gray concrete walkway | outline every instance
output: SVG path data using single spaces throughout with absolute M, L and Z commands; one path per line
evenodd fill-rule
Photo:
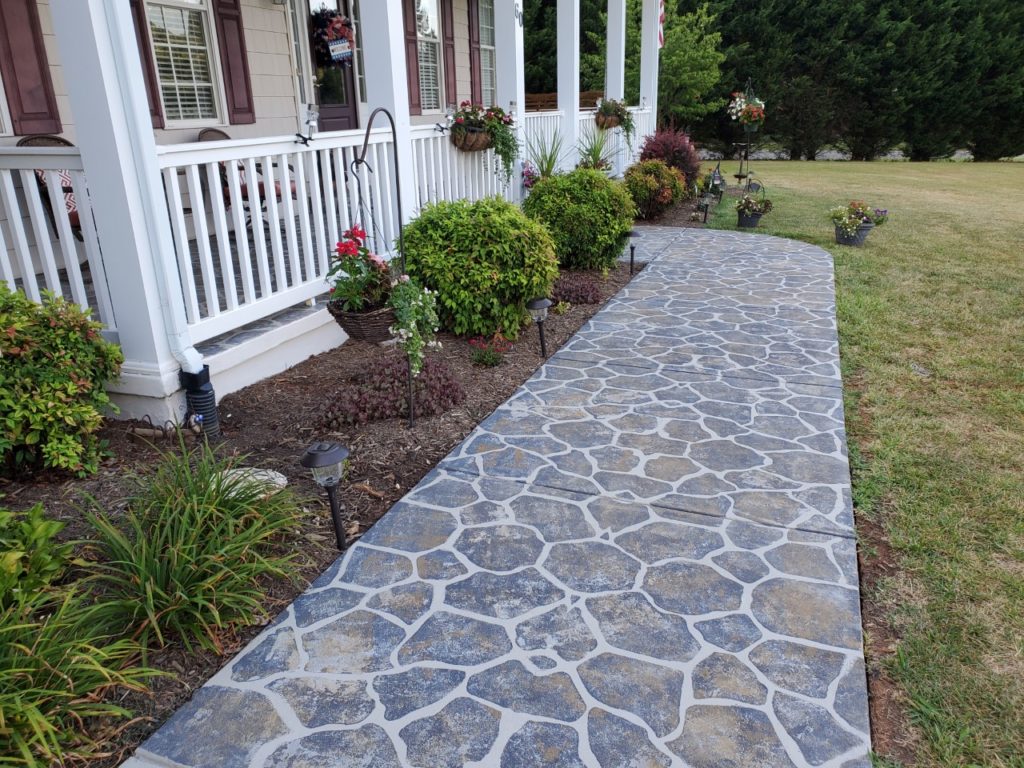
M 301 767 L 486 766 L 497 768 L 691 766 L 695 768 L 868 767 L 869 738 L 856 557 L 839 373 L 831 256 L 812 246 L 768 237 L 710 231 L 644 228 L 640 254 L 654 262 L 364 536 L 359 543 L 149 740 L 136 756 L 141 765 Z

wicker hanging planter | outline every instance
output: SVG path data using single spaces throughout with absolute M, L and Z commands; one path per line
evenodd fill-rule
M 338 302 L 331 301 L 327 303 L 327 308 L 338 324 L 351 339 L 370 342 L 382 342 L 390 340 L 392 336 L 389 329 L 396 321 L 394 310 L 390 307 L 384 307 L 374 310 L 359 312 L 354 312 L 342 310 Z
M 618 127 L 620 124 L 620 118 L 616 115 L 610 115 L 597 112 L 595 115 L 595 120 L 598 127 L 602 129 L 610 129 Z
M 465 152 L 475 152 L 484 151 L 492 147 L 493 140 L 490 134 L 486 129 L 472 127 L 464 128 L 453 129 L 450 135 L 452 144 L 457 148 Z

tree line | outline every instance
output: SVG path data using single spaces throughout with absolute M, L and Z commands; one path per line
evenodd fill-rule
M 872 159 L 899 145 L 916 161 L 946 156 L 959 148 L 969 148 L 980 161 L 1024 153 L 1024 2 L 1020 0 L 667 0 L 665 45 L 660 54 L 659 121 L 687 128 L 703 143 L 725 145 L 740 139 L 740 132 L 723 111 L 730 93 L 751 81 L 756 94 L 766 102 L 766 133 L 796 158 L 811 158 L 826 145 L 844 146 L 855 159 Z M 525 0 L 527 91 L 548 92 L 556 90 L 556 0 Z M 581 0 L 581 90 L 603 89 L 606 0 Z M 627 99 L 635 103 L 638 94 L 640 0 L 627 0 Z

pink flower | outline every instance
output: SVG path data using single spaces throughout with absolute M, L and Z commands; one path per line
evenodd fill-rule
M 408 283 L 410 279 L 408 275 L 407 274 L 403 274 L 399 276 L 398 281 L 400 283 Z
M 457 124 L 461 124 L 464 122 L 464 118 L 462 117 L 458 117 L 454 120 Z

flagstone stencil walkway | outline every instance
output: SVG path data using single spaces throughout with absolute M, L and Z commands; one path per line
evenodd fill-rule
M 334 565 L 139 750 L 135 765 L 291 768 L 322 766 L 490 766 L 495 768 L 692 766 L 696 768 L 868 767 L 869 735 L 856 557 L 838 363 L 831 257 L 816 247 L 770 237 L 689 229 L 643 228 L 640 253 L 653 262 Z

